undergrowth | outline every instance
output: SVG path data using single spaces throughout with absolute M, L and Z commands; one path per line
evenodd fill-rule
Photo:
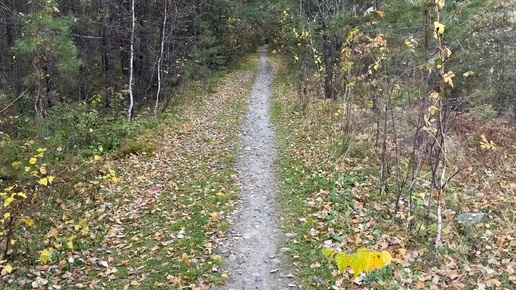
M 397 204 L 396 199 L 399 184 L 393 174 L 388 178 L 385 194 L 379 195 L 379 173 L 380 160 L 375 143 L 374 125 L 363 126 L 350 130 L 343 123 L 340 101 L 313 99 L 303 112 L 295 87 L 295 82 L 284 69 L 280 69 L 275 84 L 273 116 L 276 125 L 279 151 L 277 179 L 280 185 L 280 202 L 282 206 L 284 231 L 297 234 L 285 242 L 290 249 L 290 260 L 298 268 L 304 285 L 311 289 L 479 289 L 512 289 L 516 280 L 514 269 L 515 203 L 513 173 L 506 170 L 513 167 L 514 146 L 506 142 L 516 136 L 499 118 L 487 124 L 484 118 L 476 119 L 473 115 L 459 116 L 452 135 L 450 161 L 459 172 L 449 183 L 449 194 L 445 208 L 443 245 L 436 255 L 433 244 L 435 233 L 435 216 L 426 219 L 428 173 L 423 169 L 412 192 L 414 216 L 406 216 L 408 192 L 402 191 L 402 199 Z M 355 279 L 347 272 L 339 273 L 334 265 L 328 264 L 320 251 L 326 247 L 349 253 L 363 247 L 390 252 L 394 262 L 383 269 L 364 274 Z M 457 222 L 456 217 L 463 212 L 486 212 L 486 219 L 481 223 L 471 226 Z M 497 144 L 498 151 L 486 150 L 481 147 L 482 133 Z M 353 121 L 374 123 L 365 114 L 357 111 L 356 115 L 366 119 Z
M 28 205 L 30 218 L 35 221 L 34 226 L 17 225 L 15 245 L 5 258 L 10 268 L 3 268 L 0 284 L 3 289 L 36 288 L 78 288 L 109 289 L 129 287 L 140 288 L 179 288 L 197 284 L 202 287 L 222 282 L 226 277 L 214 271 L 223 260 L 212 251 L 230 225 L 225 218 L 237 197 L 234 168 L 237 133 L 246 108 L 246 97 L 250 90 L 256 65 L 256 56 L 251 56 L 232 72 L 218 75 L 215 81 L 224 85 L 213 86 L 216 82 L 194 83 L 183 91 L 183 97 L 178 97 L 171 108 L 156 120 L 142 112 L 140 120 L 129 123 L 111 118 L 92 108 L 74 108 L 84 110 L 85 115 L 73 116 L 72 109 L 64 107 L 35 131 L 24 135 L 34 137 L 32 148 L 43 142 L 47 147 L 46 162 L 56 180 L 47 188 L 33 187 L 39 198 Z M 2 169 L 9 167 L 11 160 L 31 157 L 22 150 L 13 158 L 4 152 Z M 18 176 L 6 169 L 2 180 L 20 180 Z M 27 120 L 22 131 L 27 132 L 33 121 Z M 7 140 L 6 147 L 13 146 L 17 140 Z M 211 93 L 205 93 L 206 85 L 210 86 Z

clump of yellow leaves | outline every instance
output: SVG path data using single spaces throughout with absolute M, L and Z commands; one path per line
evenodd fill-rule
M 484 136 L 486 135 L 481 135 L 482 140 L 480 142 L 480 146 L 482 149 L 486 149 L 496 151 L 497 147 L 495 143 L 492 141 L 486 140 L 488 139 Z
M 330 265 L 334 259 L 340 273 L 344 272 L 349 266 L 353 271 L 355 279 L 360 273 L 364 272 L 368 273 L 373 270 L 382 268 L 390 264 L 392 260 L 391 254 L 387 251 L 380 251 L 382 252 L 373 251 L 367 248 L 360 248 L 354 253 L 348 254 L 341 252 L 336 253 L 330 248 L 323 248 L 322 253 L 327 259 Z

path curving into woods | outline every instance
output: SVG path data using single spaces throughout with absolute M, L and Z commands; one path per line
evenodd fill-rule
M 275 154 L 274 147 L 274 133 L 270 120 L 270 113 L 272 90 L 271 88 L 274 72 L 268 60 L 266 50 L 261 48 L 258 74 L 250 95 L 249 107 L 243 132 L 238 157 L 238 170 L 241 192 L 241 196 L 237 206 L 237 212 L 233 219 L 233 225 L 227 241 L 222 252 L 226 262 L 226 269 L 230 280 L 224 289 L 238 290 L 249 289 L 287 289 L 293 286 L 293 275 L 282 271 L 278 244 L 281 233 L 279 226 L 275 197 L 277 188 L 275 184 L 273 166 Z

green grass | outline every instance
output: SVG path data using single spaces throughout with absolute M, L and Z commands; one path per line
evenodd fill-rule
M 335 250 L 350 253 L 361 247 L 389 251 L 396 260 L 389 266 L 361 276 L 360 289 L 421 289 L 421 285 L 428 287 L 442 287 L 442 282 L 452 288 L 477 289 L 481 281 L 490 281 L 509 288 L 514 284 L 514 276 L 507 275 L 500 261 L 508 263 L 514 259 L 514 247 L 509 245 L 508 229 L 514 228 L 515 213 L 509 208 L 514 205 L 513 186 L 506 180 L 513 180 L 503 171 L 514 149 L 508 145 L 492 161 L 483 163 L 479 160 L 492 158 L 493 151 L 481 150 L 481 156 L 468 156 L 465 152 L 478 152 L 478 144 L 467 138 L 461 143 L 460 132 L 450 132 L 452 144 L 462 156 L 450 155 L 448 174 L 461 167 L 476 164 L 453 178 L 447 185 L 443 209 L 443 245 L 435 252 L 436 218 L 435 197 L 429 216 L 427 210 L 429 169 L 424 163 L 412 191 L 413 201 L 412 216 L 407 218 L 409 193 L 406 184 L 401 193 L 401 209 L 396 210 L 396 197 L 398 189 L 396 174 L 398 169 L 402 180 L 408 171 L 411 130 L 405 119 L 396 121 L 399 146 L 406 146 L 397 166 L 394 154 L 392 132 L 389 132 L 388 148 L 390 155 L 385 194 L 379 195 L 379 174 L 380 152 L 374 143 L 375 136 L 373 120 L 364 119 L 371 113 L 357 105 L 355 114 L 370 125 L 352 132 L 344 130 L 344 118 L 335 114 L 343 106 L 340 100 L 331 102 L 314 98 L 305 112 L 301 112 L 301 106 L 296 91 L 295 82 L 285 69 L 280 69 L 275 82 L 272 118 L 276 127 L 278 154 L 276 178 L 279 183 L 283 231 L 297 233 L 294 238 L 285 239 L 284 244 L 293 250 L 288 252 L 289 262 L 297 268 L 303 285 L 311 289 L 348 289 L 355 287 L 351 271 L 337 274 L 335 262 L 329 266 L 321 253 L 322 247 L 329 246 Z M 472 134 L 481 128 L 499 138 L 500 143 L 508 141 L 497 134 L 513 135 L 505 127 L 498 124 L 477 124 L 471 119 L 465 128 Z M 454 219 L 458 213 L 471 212 L 487 212 L 489 216 L 485 223 L 470 227 L 461 226 Z M 430 280 L 420 281 L 435 276 L 441 276 L 438 284 Z M 488 276 L 483 269 L 494 270 Z M 450 278 L 449 271 L 460 278 Z M 500 160 L 503 165 L 494 170 Z
M 247 96 L 254 80 L 257 59 L 255 55 L 245 60 L 245 67 L 254 69 L 248 73 L 234 72 L 217 76 L 216 80 L 219 84 L 210 94 L 202 93 L 202 89 L 194 84 L 184 91 L 192 100 L 177 101 L 172 111 L 163 114 L 158 121 L 151 119 L 129 124 L 115 124 L 117 130 L 131 133 L 119 140 L 119 145 L 110 152 L 104 152 L 96 147 L 77 158 L 62 153 L 59 158 L 70 167 L 65 174 L 59 174 L 54 184 L 47 191 L 45 199 L 31 215 L 37 222 L 36 226 L 25 231 L 31 235 L 31 239 L 21 239 L 9 260 L 15 269 L 12 275 L 8 275 L 11 282 L 0 280 L 3 289 L 16 289 L 32 283 L 30 272 L 37 268 L 56 267 L 56 271 L 43 272 L 42 277 L 66 288 L 101 287 L 108 289 L 121 289 L 128 286 L 138 289 L 176 289 L 193 284 L 213 286 L 226 280 L 220 273 L 212 272 L 213 267 L 219 267 L 222 261 L 213 251 L 215 244 L 214 236 L 227 230 L 230 226 L 227 216 L 239 194 L 234 179 L 238 133 L 247 109 Z M 40 251 L 52 248 L 52 259 L 45 265 L 37 261 Z M 118 183 L 102 177 L 112 168 L 119 179 Z M 62 270 L 71 273 L 69 279 L 62 278 Z M 66 246 L 68 239 L 73 240 L 73 250 Z M 102 159 L 94 162 L 94 155 L 100 155 Z M 160 193 L 154 201 L 152 192 Z M 200 126 L 194 123 L 203 120 Z M 144 195 L 151 199 L 140 199 Z

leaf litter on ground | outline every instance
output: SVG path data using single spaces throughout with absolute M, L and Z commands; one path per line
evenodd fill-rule
M 287 245 L 291 250 L 290 260 L 299 268 L 304 284 L 316 289 L 514 289 L 516 285 L 516 225 L 514 170 L 516 149 L 510 140 L 516 139 L 516 133 L 503 118 L 487 123 L 465 116 L 458 131 L 453 132 L 453 140 L 457 155 L 449 155 L 455 168 L 469 168 L 450 181 L 445 207 L 443 244 L 437 257 L 432 247 L 434 238 L 432 227 L 408 231 L 406 226 L 415 216 L 405 216 L 408 204 L 404 200 L 397 206 L 392 193 L 386 197 L 378 196 L 378 162 L 374 146 L 374 132 L 358 131 L 350 135 L 345 131 L 338 102 L 314 99 L 304 112 L 287 73 L 279 70 L 276 86 L 274 112 L 278 136 L 278 172 L 283 210 L 283 230 L 297 234 Z M 388 267 L 355 277 L 350 270 L 340 273 L 334 261 L 329 261 L 322 253 L 326 247 L 333 252 L 352 253 L 364 247 L 377 251 L 388 251 L 393 257 L 392 264 Z M 488 219 L 472 227 L 464 227 L 454 219 L 462 212 L 485 212 Z M 425 188 L 415 191 L 415 199 L 424 210 Z M 497 150 L 487 150 L 480 145 L 485 138 L 496 145 Z M 425 185 L 425 175 L 417 182 Z M 388 150 L 394 151 L 394 144 L 388 144 Z M 468 142 L 468 136 L 473 136 L 474 143 Z
M 32 238 L 32 248 L 37 249 L 32 253 L 19 253 L 21 257 L 12 263 L 14 270 L 4 268 L 0 282 L 2 289 L 35 288 L 64 289 L 68 288 L 89 289 L 171 289 L 206 289 L 225 280 L 224 274 L 217 271 L 222 259 L 213 250 L 223 240 L 231 222 L 225 217 L 231 211 L 238 194 L 234 164 L 239 129 L 245 116 L 247 98 L 253 79 L 253 72 L 248 70 L 238 70 L 225 75 L 215 93 L 199 96 L 196 101 L 182 107 L 177 114 L 164 119 L 157 129 L 137 138 L 155 145 L 156 151 L 109 160 L 95 158 L 93 162 L 106 162 L 94 182 L 101 190 L 96 190 L 86 182 L 76 184 L 74 193 L 77 197 L 58 199 L 55 204 L 60 211 L 49 218 L 48 231 Z

